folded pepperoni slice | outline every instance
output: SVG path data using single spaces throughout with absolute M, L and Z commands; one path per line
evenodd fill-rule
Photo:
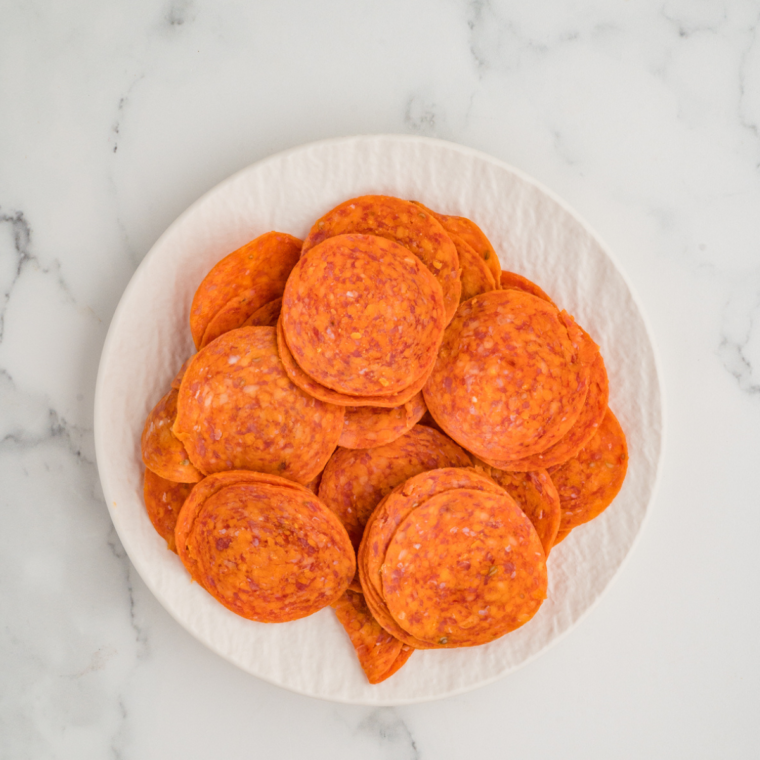
M 180 542 L 180 523 L 177 530 L 179 556 L 196 581 L 228 609 L 245 618 L 266 623 L 284 622 L 305 617 L 333 603 L 342 595 L 355 571 L 354 553 L 344 529 L 322 502 L 305 488 L 273 483 L 250 481 L 224 486 L 204 500 L 187 499 L 181 517 L 183 525 Z
M 144 499 L 149 519 L 158 533 L 167 543 L 167 547 L 176 554 L 175 528 L 180 510 L 193 488 L 193 483 L 180 483 L 167 480 L 146 468 L 144 480 Z
M 433 645 L 473 646 L 490 642 L 527 623 L 535 614 L 546 597 L 547 577 L 545 556 L 538 536 L 530 521 L 508 494 L 456 488 L 434 496 L 411 512 L 399 526 L 389 544 L 381 571 L 383 593 L 389 612 L 401 627 L 420 640 Z
M 446 323 L 450 320 L 457 308 L 461 289 L 458 257 L 455 246 L 441 224 L 426 210 L 412 202 L 389 196 L 369 195 L 349 200 L 332 209 L 315 223 L 304 242 L 303 254 L 329 238 L 348 233 L 358 233 L 382 237 L 400 244 L 416 255 L 435 277 L 442 289 L 445 306 Z
M 192 463 L 182 442 L 173 432 L 172 428 L 177 415 L 178 390 L 172 388 L 157 404 L 147 418 L 141 438 L 142 459 L 147 468 L 167 480 L 183 483 L 193 483 L 202 479 L 203 475 Z
M 269 326 L 274 327 L 276 326 L 280 315 L 282 302 L 282 298 L 277 298 L 261 307 L 248 318 L 242 326 Z
M 337 445 L 344 448 L 359 449 L 372 448 L 390 443 L 414 427 L 426 411 L 423 397 L 421 391 L 403 405 L 389 409 L 374 407 L 345 407 L 344 427 Z
M 329 239 L 304 254 L 294 269 L 285 288 L 281 319 L 285 340 L 294 359 L 305 373 L 322 385 L 344 394 L 360 396 L 389 395 L 404 390 L 417 379 L 428 374 L 434 362 L 444 329 L 443 301 L 439 284 L 417 257 L 406 248 L 385 238 L 369 235 L 341 235 Z
M 342 393 L 326 387 L 314 380 L 302 370 L 295 361 L 284 336 L 282 320 L 277 322 L 277 347 L 284 369 L 293 383 L 311 396 L 327 403 L 348 407 L 356 407 L 365 406 L 381 408 L 396 408 L 405 404 L 421 391 L 434 367 L 430 366 L 430 370 L 401 391 L 388 395 L 356 396 Z
M 489 473 L 492 478 L 508 492 L 530 520 L 539 536 L 546 556 L 548 556 L 553 545 L 559 528 L 562 514 L 559 495 L 551 478 L 545 469 L 540 469 L 529 472 L 507 472 L 494 468 Z
M 486 461 L 509 461 L 538 453 L 557 443 L 570 429 L 581 412 L 586 396 L 591 366 L 598 352 L 596 345 L 578 328 L 570 317 L 545 301 L 524 292 L 509 290 L 491 292 L 464 302 L 447 328 L 435 367 L 424 389 L 424 397 L 430 413 L 447 434 L 467 449 Z
M 287 279 L 300 254 L 301 241 L 288 234 L 270 231 L 243 246 L 219 261 L 204 278 L 196 292 L 192 303 L 190 315 L 190 328 L 196 347 L 202 346 L 208 326 L 229 302 L 245 296 L 245 307 L 236 312 L 236 317 L 243 320 L 232 326 L 226 317 L 220 317 L 220 323 L 212 331 L 217 338 L 223 322 L 227 329 L 241 326 L 246 319 L 263 305 L 281 296 Z
M 574 424 L 561 440 L 542 452 L 521 459 L 509 461 L 488 461 L 492 466 L 507 471 L 520 471 L 524 472 L 557 466 L 567 461 L 578 453 L 597 431 L 606 413 L 609 394 L 609 384 L 605 366 L 600 353 L 591 366 L 588 392 L 582 409 Z
M 248 469 L 277 474 L 300 483 L 307 483 L 321 471 L 335 448 L 343 427 L 343 408 L 322 402 L 305 393 L 290 381 L 280 361 L 276 348 L 275 329 L 270 327 L 245 327 L 225 333 L 198 353 L 186 372 L 179 393 L 174 433 L 183 442 L 191 460 L 204 475 L 227 470 Z
M 408 659 L 414 650 L 386 632 L 374 619 L 361 593 L 346 591 L 332 606 L 339 621 L 346 631 L 353 645 L 362 668 L 371 684 L 380 683 L 395 673 Z
M 616 417 L 608 408 L 602 423 L 594 435 L 574 457 L 562 465 L 551 469 L 550 474 L 559 494 L 562 511 L 560 532 L 565 533 L 599 515 L 610 505 L 621 489 L 627 471 L 628 451 L 625 435 Z
M 397 528 L 410 513 L 433 496 L 448 491 L 459 489 L 481 490 L 502 495 L 505 490 L 482 471 L 469 468 L 443 468 L 418 474 L 398 486 L 380 502 L 368 521 L 357 558 L 358 570 L 365 599 L 375 618 L 388 632 L 411 646 L 424 649 L 454 647 L 454 643 L 432 644 L 419 640 L 400 627 L 390 614 L 384 600 L 381 573 L 388 546 Z
M 460 259 L 462 289 L 460 302 L 485 293 L 497 289 L 493 276 L 484 259 L 476 253 L 472 247 L 457 235 L 451 234 L 452 240 L 455 244 Z
M 500 277 L 501 290 L 517 290 L 526 292 L 550 303 L 555 305 L 552 299 L 536 284 L 519 274 L 506 271 L 502 271 Z

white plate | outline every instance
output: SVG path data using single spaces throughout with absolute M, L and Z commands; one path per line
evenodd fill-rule
M 101 358 L 95 404 L 95 437 L 100 476 L 112 519 L 128 555 L 150 589 L 175 619 L 208 647 L 253 675 L 300 693 L 342 702 L 383 705 L 419 702 L 463 692 L 502 677 L 537 656 L 571 628 L 596 601 L 619 570 L 640 529 L 653 493 L 661 448 L 662 412 L 655 356 L 644 321 L 625 280 L 592 230 L 555 196 L 522 173 L 486 155 L 443 141 L 404 136 L 363 136 L 321 142 L 289 150 L 244 169 L 206 194 L 175 221 L 152 248 L 134 275 L 114 315 Z M 167 389 L 174 374 L 193 349 L 188 323 L 190 303 L 199 282 L 216 261 L 252 238 L 273 229 L 304 237 L 315 219 L 345 199 L 372 192 L 415 199 L 440 212 L 470 217 L 484 229 L 500 256 L 503 267 L 533 279 L 584 326 L 601 346 L 610 377 L 611 405 L 627 434 L 630 456 L 628 475 L 619 497 L 601 517 L 576 531 L 549 556 L 549 598 L 528 625 L 487 646 L 457 650 L 416 652 L 405 667 L 385 683 L 372 686 L 365 679 L 347 637 L 329 608 L 305 620 L 279 625 L 256 624 L 233 615 L 191 580 L 179 561 L 152 528 L 143 505 L 140 436 L 147 413 Z

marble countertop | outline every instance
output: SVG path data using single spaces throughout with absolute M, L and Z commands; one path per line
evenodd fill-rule
M 760 465 L 760 5 L 756 0 L 589 0 L 532 4 L 512 0 L 345 2 L 207 0 L 10 2 L 0 9 L 0 545 L 0 758 L 55 758 L 460 758 L 471 754 L 533 758 L 750 758 L 760 754 L 760 551 L 760 499 L 756 474 Z M 613 586 L 577 628 L 540 658 L 499 682 L 447 700 L 398 708 L 352 707 L 301 697 L 254 679 L 205 649 L 172 619 L 144 586 L 122 549 L 103 501 L 93 450 L 93 398 L 98 361 L 112 314 L 135 268 L 165 228 L 193 201 L 231 173 L 277 151 L 322 138 L 365 133 L 432 135 L 485 151 L 537 177 L 585 217 L 611 248 L 645 311 L 658 349 L 666 412 L 666 437 L 659 488 L 639 542 Z

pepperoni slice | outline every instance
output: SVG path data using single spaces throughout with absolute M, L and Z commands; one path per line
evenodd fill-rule
M 388 395 L 402 391 L 419 378 L 428 374 L 434 362 L 444 329 L 443 301 L 438 283 L 416 256 L 403 246 L 380 237 L 368 235 L 341 235 L 329 239 L 304 254 L 289 278 L 283 298 L 281 323 L 288 347 L 298 365 L 318 383 L 341 393 L 359 396 Z
M 455 244 L 460 259 L 462 289 L 460 302 L 485 293 L 497 289 L 493 276 L 484 259 L 476 253 L 472 247 L 457 235 L 451 234 L 451 238 Z
M 380 683 L 395 673 L 408 659 L 414 650 L 386 632 L 374 619 L 361 593 L 346 591 L 332 606 L 339 621 L 346 631 L 353 645 L 362 668 L 371 684 Z
M 242 326 L 267 326 L 274 327 L 276 326 L 280 315 L 282 302 L 282 298 L 278 298 L 264 305 L 251 315 Z
M 569 460 L 593 437 L 603 420 L 607 409 L 609 393 L 609 383 L 603 359 L 599 353 L 591 367 L 588 393 L 581 412 L 573 425 L 565 436 L 555 444 L 542 452 L 522 459 L 504 462 L 490 460 L 489 464 L 503 470 L 524 472 L 557 466 Z
M 193 484 L 169 481 L 146 468 L 143 491 L 146 508 L 150 521 L 158 533 L 167 543 L 167 547 L 176 554 L 175 528 L 181 508 L 193 488 Z
M 545 556 L 539 539 L 530 521 L 507 493 L 491 493 L 478 490 L 456 489 L 434 496 L 411 512 L 399 526 L 389 544 L 381 571 L 383 593 L 389 612 L 401 627 L 420 640 L 434 645 L 473 646 L 490 642 L 527 623 L 535 614 L 546 597 L 547 577 Z
M 236 318 L 243 318 L 239 323 L 229 327 L 230 323 L 226 317 L 220 317 L 220 322 L 212 331 L 217 338 L 223 323 L 229 328 L 241 326 L 246 319 L 263 305 L 281 296 L 287 279 L 300 254 L 301 241 L 288 234 L 269 231 L 243 246 L 219 261 L 204 278 L 196 292 L 192 303 L 190 315 L 190 328 L 196 347 L 202 347 L 207 329 L 212 321 L 231 300 L 246 297 L 245 307 L 237 312 Z M 210 342 L 211 333 L 206 341 Z
M 343 408 L 320 401 L 303 392 L 288 379 L 276 350 L 275 329 L 270 327 L 246 327 L 228 332 L 200 351 L 187 370 L 180 389 L 174 432 L 184 444 L 192 462 L 204 475 L 227 470 L 248 469 L 277 474 L 300 483 L 307 483 L 321 471 L 335 448 L 343 427 Z
M 194 355 L 186 360 L 182 365 L 172 381 L 171 388 L 178 390 L 187 368 L 194 357 Z
M 382 237 L 400 244 L 416 255 L 435 277 L 442 289 L 447 323 L 454 314 L 460 300 L 461 288 L 458 257 L 455 246 L 441 224 L 425 209 L 412 202 L 389 196 L 369 195 L 349 200 L 332 209 L 315 223 L 304 242 L 303 249 L 304 254 L 328 238 L 348 233 L 359 233 Z
M 556 305 L 550 297 L 537 285 L 523 276 L 516 273 L 506 271 L 502 271 L 500 277 L 501 290 L 517 290 L 526 292 L 550 303 Z
M 435 216 L 449 234 L 458 236 L 474 250 L 482 259 L 488 267 L 493 277 L 496 287 L 500 283 L 501 267 L 499 258 L 489 240 L 478 225 L 466 217 L 452 216 L 437 214 Z
M 354 546 L 358 548 L 368 518 L 381 499 L 400 483 L 421 472 L 446 467 L 463 467 L 471 465 L 470 457 L 455 443 L 437 431 L 417 425 L 408 432 L 389 444 L 369 449 L 337 449 L 325 468 L 319 492 L 320 497 L 338 516 L 346 528 Z
M 579 415 L 586 397 L 591 365 L 599 350 L 575 324 L 569 316 L 544 301 L 524 292 L 510 290 L 491 292 L 464 302 L 447 328 L 435 367 L 424 389 L 425 401 L 432 416 L 453 439 L 485 461 L 509 461 L 541 452 L 559 441 L 570 429 Z
M 182 442 L 171 430 L 177 415 L 178 390 L 172 388 L 157 404 L 147 418 L 141 438 L 142 459 L 147 468 L 167 480 L 183 483 L 194 483 L 202 479 L 203 475 L 192 463 Z
M 305 617 L 333 603 L 342 595 L 355 571 L 354 553 L 344 529 L 322 502 L 305 488 L 251 479 L 247 482 L 224 485 L 203 500 L 191 497 L 185 502 L 177 529 L 177 539 L 180 558 L 196 580 L 223 605 L 242 617 L 265 623 L 285 622 Z
M 562 511 L 560 532 L 568 532 L 574 528 L 595 518 L 609 506 L 620 491 L 627 471 L 628 451 L 625 435 L 616 417 L 608 408 L 604 418 L 596 433 L 574 457 L 562 465 L 550 470 L 551 477 L 558 490 Z
M 553 545 L 559 528 L 562 514 L 558 492 L 548 472 L 544 469 L 527 472 L 507 472 L 494 468 L 489 473 L 492 478 L 508 492 L 530 520 L 539 536 L 546 556 L 548 556 Z
M 405 405 L 389 409 L 373 407 L 345 407 L 344 427 L 337 445 L 344 448 L 361 449 L 376 447 L 390 443 L 414 427 L 426 411 L 422 393 L 417 393 Z

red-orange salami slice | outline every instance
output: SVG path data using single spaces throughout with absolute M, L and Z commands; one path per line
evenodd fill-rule
M 500 282 L 501 268 L 498 256 L 489 240 L 478 225 L 466 217 L 451 216 L 436 214 L 436 218 L 450 235 L 456 235 L 469 245 L 485 262 L 494 278 L 495 286 L 498 287 Z
M 375 684 L 384 681 L 404 664 L 414 650 L 385 631 L 374 619 L 361 593 L 347 591 L 332 605 L 338 619 L 348 634 L 353 645 L 360 663 L 370 683 Z
M 167 543 L 167 547 L 176 554 L 175 528 L 181 508 L 193 488 L 193 483 L 180 483 L 167 480 L 146 468 L 144 480 L 144 497 L 147 513 L 152 524 L 158 533 Z
M 435 277 L 442 290 L 445 307 L 446 323 L 450 320 L 458 306 L 461 288 L 458 257 L 455 246 L 441 224 L 426 210 L 409 201 L 389 196 L 370 195 L 349 200 L 334 208 L 314 224 L 303 245 L 303 254 L 329 238 L 348 233 L 357 233 L 382 237 L 402 245 L 416 255 Z
M 603 422 L 588 443 L 571 459 L 564 464 L 549 471 L 558 491 L 562 510 L 560 532 L 566 532 L 598 516 L 610 505 L 621 488 L 627 471 L 628 451 L 625 435 L 618 421 L 611 410 L 607 409 Z
M 389 409 L 373 407 L 345 407 L 344 427 L 337 445 L 344 448 L 359 449 L 372 448 L 392 442 L 411 429 L 420 420 L 426 409 L 421 391 L 402 406 Z
M 555 444 L 567 433 L 579 415 L 586 397 L 590 369 L 598 350 L 569 317 L 548 303 L 529 294 L 514 290 L 490 292 L 464 302 L 447 328 L 435 367 L 424 389 L 424 397 L 430 413 L 447 434 L 483 460 L 511 461 L 540 452 Z
M 181 384 L 181 381 L 184 376 L 186 370 L 190 363 L 194 357 L 194 354 L 184 362 L 172 381 L 171 388 L 178 390 Z
M 328 239 L 302 256 L 288 280 L 283 298 L 281 321 L 288 348 L 301 369 L 320 384 L 344 394 L 360 396 L 389 395 L 404 390 L 417 379 L 429 373 L 435 359 L 444 329 L 443 302 L 439 285 L 417 257 L 401 245 L 377 236 L 365 235 L 340 235 Z
M 501 289 L 506 290 L 517 290 L 526 292 L 550 303 L 555 305 L 553 300 L 536 284 L 519 274 L 505 271 L 502 271 L 500 278 Z
M 245 327 L 226 333 L 200 351 L 187 370 L 180 389 L 174 433 L 183 442 L 192 462 L 204 474 L 229 470 L 248 469 L 277 474 L 300 483 L 307 483 L 321 471 L 335 448 L 343 427 L 343 408 L 322 402 L 303 392 L 288 379 L 276 350 L 275 329 L 270 327 Z
M 301 241 L 286 233 L 270 232 L 256 238 L 219 261 L 204 278 L 195 294 L 191 307 L 190 320 L 191 331 L 196 347 L 200 347 L 210 323 L 230 301 L 246 294 L 246 307 L 237 317 L 244 315 L 238 326 L 263 305 L 281 296 L 287 279 L 300 254 Z
M 602 357 L 599 353 L 591 367 L 589 387 L 584 405 L 576 421 L 566 435 L 558 442 L 544 451 L 525 458 L 508 462 L 488 461 L 492 466 L 508 471 L 520 471 L 524 472 L 557 466 L 569 460 L 587 443 L 596 432 L 605 415 L 608 403 L 609 389 L 608 378 Z
M 508 492 L 530 520 L 539 536 L 546 556 L 548 556 L 553 545 L 559 528 L 562 513 L 558 492 L 547 471 L 543 469 L 527 472 L 507 472 L 494 468 L 490 472 L 491 477 Z
M 368 518 L 381 499 L 397 485 L 420 472 L 446 467 L 463 467 L 471 465 L 470 457 L 456 444 L 445 436 L 432 429 L 417 425 L 408 432 L 394 441 L 383 446 L 367 449 L 337 449 L 325 468 L 319 492 L 320 497 L 338 516 L 346 528 L 354 546 L 358 548 Z
M 188 500 L 182 510 L 183 523 L 190 528 L 184 534 L 179 554 L 191 574 L 206 590 L 226 607 L 242 617 L 266 623 L 284 622 L 305 617 L 335 602 L 345 590 L 355 570 L 354 554 L 345 530 L 320 500 L 306 489 L 259 482 L 241 482 L 222 487 L 202 502 Z
M 399 625 L 420 640 L 439 645 L 472 646 L 490 642 L 525 624 L 535 615 L 546 596 L 547 578 L 545 555 L 532 523 L 506 492 L 500 494 L 466 489 L 456 489 L 436 495 L 411 512 L 399 526 L 388 547 L 381 573 L 384 597 L 389 611 Z
M 388 546 L 399 525 L 411 512 L 433 496 L 447 491 L 459 489 L 481 490 L 502 495 L 505 490 L 481 471 L 470 468 L 443 468 L 416 475 L 398 486 L 382 500 L 368 520 L 358 554 L 357 562 L 361 585 L 366 601 L 378 623 L 390 633 L 412 647 L 425 649 L 432 648 L 447 648 L 447 644 L 430 644 L 419 640 L 400 627 L 390 614 L 383 598 L 381 571 Z
M 484 259 L 476 253 L 474 249 L 461 238 L 451 233 L 452 240 L 455 244 L 460 259 L 462 289 L 460 302 L 485 293 L 497 289 L 493 276 Z
M 242 326 L 269 326 L 274 327 L 276 326 L 280 315 L 282 302 L 282 298 L 278 298 L 261 307 L 249 317 Z
M 141 439 L 142 459 L 147 468 L 167 480 L 184 483 L 193 483 L 202 479 L 203 475 L 191 462 L 185 447 L 172 431 L 172 427 L 176 418 L 178 391 L 172 388 L 157 404 L 147 418 Z
M 396 408 L 405 404 L 421 391 L 428 379 L 429 372 L 413 382 L 405 389 L 396 393 L 388 395 L 358 396 L 344 394 L 326 387 L 314 380 L 303 371 L 295 361 L 289 349 L 283 333 L 282 320 L 277 322 L 277 347 L 283 366 L 291 381 L 309 395 L 327 403 L 348 407 L 358 407 L 365 406 L 381 408 Z

